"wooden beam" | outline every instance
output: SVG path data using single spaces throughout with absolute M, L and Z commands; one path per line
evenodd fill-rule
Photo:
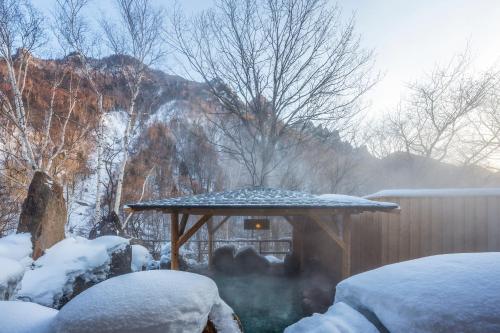
M 214 233 L 213 226 L 213 222 L 210 218 L 207 223 L 208 235 L 208 264 L 210 268 L 213 266 L 213 237 Z
M 180 237 L 183 233 L 184 234 L 187 223 L 188 222 L 189 214 L 183 214 L 181 219 L 179 231 L 179 235 Z
M 292 233 L 292 237 L 293 241 L 292 246 L 292 253 L 299 258 L 299 270 L 303 271 L 305 267 L 305 251 L 304 240 L 306 224 L 305 223 L 304 217 L 300 217 L 295 219 L 292 217 L 284 217 L 291 223 L 293 228 Z
M 178 214 L 176 213 L 172 213 L 171 216 L 171 270 L 178 270 L 179 268 L 179 231 L 178 226 L 179 228 L 178 219 Z
M 311 215 L 310 214 L 310 218 L 322 229 L 340 246 L 343 251 L 345 248 L 345 243 L 341 236 L 338 235 L 331 227 L 331 226 L 322 219 L 321 216 Z
M 351 273 L 351 220 L 349 214 L 345 214 L 341 216 L 341 222 L 343 226 L 342 231 L 343 229 L 343 240 L 345 247 L 343 250 L 343 257 L 342 276 L 344 280 L 349 277 Z
M 169 214 L 175 212 L 180 214 L 201 215 L 224 216 L 308 216 L 309 214 L 324 215 L 340 214 L 344 209 L 324 208 L 321 207 L 317 208 L 302 208 L 298 207 L 286 208 L 245 208 L 221 207 L 223 208 L 215 207 L 200 207 L 192 208 L 174 207 L 160 208 L 162 207 L 146 208 L 143 207 L 139 208 L 131 208 L 129 209 L 135 212 L 155 211 Z
M 293 217 L 291 216 L 282 216 L 293 228 L 295 224 L 295 222 L 293 221 Z
M 204 215 L 188 230 L 183 234 L 180 236 L 179 241 L 179 246 L 181 246 L 187 241 L 209 220 L 212 216 L 213 215 Z
M 225 216 L 217 225 L 217 226 L 213 228 L 213 233 L 215 233 L 224 223 L 228 221 L 231 216 Z

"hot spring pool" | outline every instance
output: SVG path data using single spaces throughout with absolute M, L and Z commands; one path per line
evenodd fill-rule
M 266 275 L 258 275 L 254 274 L 241 276 L 230 276 L 219 273 L 212 276 L 218 287 L 221 296 L 240 318 L 245 332 L 248 333 L 266 333 L 283 332 L 284 328 L 297 321 L 303 317 L 300 300 L 301 280 L 298 278 L 292 278 L 280 276 Z

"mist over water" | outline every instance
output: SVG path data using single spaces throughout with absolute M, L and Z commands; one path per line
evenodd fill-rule
M 274 333 L 281 333 L 288 326 L 298 321 L 303 315 L 300 296 L 302 280 L 299 278 L 292 278 L 263 274 L 254 274 L 239 276 L 230 276 L 218 273 L 212 277 L 218 286 L 221 297 L 235 312 L 240 317 L 245 333 L 261 333 L 265 332 Z

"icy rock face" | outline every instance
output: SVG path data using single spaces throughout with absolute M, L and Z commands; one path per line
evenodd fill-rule
M 448 332 L 500 332 L 500 252 L 488 253 L 463 253 L 432 256 L 385 266 L 377 269 L 353 276 L 341 282 L 336 289 L 335 302 L 345 302 L 361 312 L 372 313 L 389 332 L 413 332 L 417 333 Z
M 130 247 L 127 239 L 116 236 L 103 236 L 90 241 L 82 237 L 68 238 L 47 249 L 46 254 L 41 257 L 33 263 L 33 269 L 26 271 L 21 284 L 21 288 L 16 295 L 18 299 L 30 301 L 43 305 L 55 308 L 59 308 L 76 295 L 94 284 L 102 281 L 119 272 L 130 272 Z M 114 267 L 112 263 L 117 262 L 123 264 L 123 258 L 117 261 L 114 257 L 123 257 L 128 248 L 129 252 L 128 257 L 127 268 Z
M 184 333 L 202 333 L 210 318 L 218 333 L 233 333 L 242 332 L 233 317 L 233 311 L 220 299 L 216 285 L 211 279 L 200 275 L 178 271 L 157 270 L 132 273 L 109 279 L 88 289 L 76 297 L 62 308 L 55 318 L 52 329 L 54 333 L 91 333 L 95 332 L 112 333 L 130 333 L 134 332 L 153 333 L 173 332 Z
M 58 311 L 53 309 L 29 302 L 9 301 L 0 301 L 0 333 L 52 333 L 50 326 Z
M 339 302 L 331 306 L 326 313 L 322 314 L 317 313 L 310 317 L 303 318 L 298 322 L 286 328 L 284 333 L 322 333 L 326 332 L 333 333 L 377 333 L 379 332 L 373 324 L 369 321 L 360 313 L 355 310 L 345 303 Z

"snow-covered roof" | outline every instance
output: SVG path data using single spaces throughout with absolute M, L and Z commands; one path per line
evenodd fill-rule
M 470 197 L 493 196 L 500 196 L 500 188 L 441 188 L 437 189 L 392 189 L 384 190 L 365 196 L 366 199 L 397 197 Z
M 287 209 L 309 209 L 313 208 L 328 209 L 384 210 L 389 210 L 398 208 L 398 204 L 372 201 L 362 198 L 344 195 L 315 195 L 303 192 L 269 188 L 257 187 L 246 188 L 221 192 L 214 192 L 190 196 L 186 196 L 146 202 L 128 204 L 127 207 L 134 210 L 160 209 L 213 208 L 222 209 L 226 208 L 235 209 L 264 209 L 268 208 Z

